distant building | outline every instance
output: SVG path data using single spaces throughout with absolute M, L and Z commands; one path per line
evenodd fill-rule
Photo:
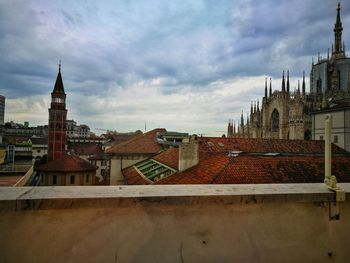
M 332 142 L 342 148 L 350 152 L 350 102 L 346 103 L 341 103 L 332 105 L 332 107 L 323 108 L 319 110 L 312 113 L 312 139 L 317 140 L 323 140 L 325 135 L 325 119 L 327 114 L 332 114 Z
M 67 120 L 67 136 L 69 139 L 74 138 L 88 138 L 91 136 L 90 127 L 84 124 L 78 125 L 77 125 L 76 121 L 72 120 Z
M 48 161 L 51 161 L 61 157 L 64 155 L 66 147 L 66 118 L 67 114 L 66 103 L 66 96 L 61 75 L 61 65 L 59 65 L 59 70 L 53 91 L 51 94 L 51 106 L 49 110 L 49 127 L 48 150 Z
M 342 25 L 340 15 L 340 4 L 338 4 L 336 22 L 334 28 L 334 43 L 331 54 L 325 60 L 319 56 L 316 64 L 312 63 L 312 67 L 310 75 L 310 93 L 306 93 L 305 86 L 305 74 L 303 73 L 302 84 L 298 83 L 296 92 L 290 91 L 289 70 L 286 77 L 283 71 L 281 87 L 280 90 L 272 91 L 271 79 L 268 87 L 267 78 L 265 81 L 265 94 L 263 98 L 261 108 L 258 102 L 251 105 L 250 113 L 245 120 L 242 112 L 240 121 L 237 122 L 229 121 L 227 131 L 227 137 L 252 138 L 294 139 L 303 139 L 307 140 L 311 139 L 311 131 L 312 127 L 311 112 L 328 106 L 336 101 L 345 99 L 350 100 L 350 58 L 346 57 L 345 50 L 345 46 L 342 42 Z
M 5 107 L 5 97 L 1 95 L 0 96 L 0 126 L 3 126 L 4 125 L 4 121 Z
M 34 163 L 42 158 L 46 155 L 48 154 L 48 142 L 47 137 L 31 137 L 29 140 L 29 141 L 32 145 L 32 155 L 33 163 Z
M 95 175 L 98 179 L 98 183 L 96 184 L 110 184 L 110 163 L 111 161 L 108 155 L 101 153 L 103 154 L 97 154 L 89 158 L 90 163 L 98 167 L 96 171 L 96 175 Z
M 82 159 L 77 156 L 68 155 L 64 155 L 59 157 L 54 160 L 42 165 L 37 168 L 37 172 L 39 172 L 41 177 L 40 185 L 43 186 L 63 186 L 90 185 L 95 185 L 98 181 L 95 176 L 97 167 L 86 161 Z
M 5 97 L 1 95 L 0 96 L 0 142 L 1 144 L 3 139 L 4 133 L 4 122 L 5 106 Z

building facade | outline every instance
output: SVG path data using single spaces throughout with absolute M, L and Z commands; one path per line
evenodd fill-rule
M 340 100 L 350 100 L 350 60 L 345 53 L 345 45 L 342 41 L 342 25 L 340 15 L 340 4 L 338 4 L 336 22 L 334 28 L 334 41 L 331 54 L 325 60 L 319 55 L 316 65 L 313 61 L 310 76 L 310 92 L 306 94 L 305 85 L 305 74 L 303 73 L 302 85 L 298 80 L 298 87 L 296 91 L 291 92 L 290 88 L 289 71 L 287 71 L 287 77 L 283 72 L 281 88 L 273 92 L 271 81 L 268 89 L 267 78 L 265 81 L 265 94 L 263 98 L 261 107 L 256 103 L 252 103 L 250 112 L 245 120 L 242 111 L 241 120 L 236 123 L 230 120 L 228 124 L 227 137 L 260 138 L 287 139 L 311 139 L 312 135 L 312 119 L 311 114 L 313 111 L 328 107 L 333 103 Z
M 49 126 L 48 149 L 48 161 L 51 161 L 61 157 L 64 155 L 66 147 L 66 118 L 67 114 L 66 103 L 66 95 L 64 89 L 61 73 L 61 65 L 59 65 L 59 70 L 53 91 L 51 94 L 51 106 L 49 110 Z
M 325 119 L 327 114 L 332 114 L 332 131 L 331 129 L 332 137 L 332 142 L 342 148 L 349 152 L 350 152 L 350 104 L 348 103 L 346 104 L 338 104 L 331 107 L 321 109 L 312 113 L 312 139 L 317 140 L 323 140 L 325 135 Z

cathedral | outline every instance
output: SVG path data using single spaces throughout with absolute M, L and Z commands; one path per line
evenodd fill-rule
M 312 66 L 310 74 L 310 92 L 306 93 L 305 86 L 305 74 L 304 72 L 301 87 L 299 81 L 297 91 L 290 92 L 289 70 L 286 76 L 283 71 L 281 89 L 272 92 L 272 88 L 271 79 L 268 87 L 267 79 L 265 79 L 265 93 L 263 98 L 261 108 L 258 102 L 251 105 L 250 113 L 244 121 L 243 111 L 240 120 L 237 124 L 231 120 L 228 124 L 227 137 L 260 138 L 287 139 L 303 139 L 307 140 L 311 139 L 311 131 L 312 127 L 311 112 L 324 108 L 331 107 L 333 103 L 340 101 L 350 101 L 350 58 L 346 56 L 345 49 L 345 45 L 342 41 L 342 31 L 343 29 L 340 16 L 340 5 L 338 2 L 336 22 L 334 28 L 334 43 L 331 49 L 331 56 L 329 51 L 326 59 L 318 55 L 317 63 L 312 62 Z

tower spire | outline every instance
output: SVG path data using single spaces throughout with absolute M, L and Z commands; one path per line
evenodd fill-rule
M 289 69 L 287 72 L 287 92 L 289 95 L 290 88 L 289 75 Z
M 303 75 L 302 90 L 302 94 L 304 98 L 305 96 L 305 71 L 303 71 Z
M 283 69 L 282 83 L 282 92 L 285 92 L 285 80 L 284 71 Z
M 272 93 L 272 80 L 270 77 L 270 82 L 269 93 L 269 97 L 271 97 Z
M 265 78 L 265 98 L 267 98 L 267 78 Z
M 59 69 L 56 80 L 54 87 L 53 93 L 61 94 L 65 94 L 64 89 L 61 73 L 61 60 L 59 63 Z
M 334 54 L 341 54 L 343 50 L 342 49 L 342 30 L 343 30 L 340 16 L 340 12 L 341 6 L 340 8 L 340 4 L 338 1 L 337 11 L 337 15 L 336 22 L 334 28 L 334 36 L 335 40 L 334 45 L 335 46 L 334 50 Z

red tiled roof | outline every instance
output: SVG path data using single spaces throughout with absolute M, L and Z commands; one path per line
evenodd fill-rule
M 154 153 L 152 154 L 158 153 L 162 150 L 162 146 L 161 145 L 157 143 L 156 137 L 157 133 L 161 132 L 166 131 L 166 130 L 162 128 L 158 128 L 150 131 L 144 134 L 136 136 L 129 140 L 115 145 L 110 148 L 106 150 L 106 153 L 115 154 L 126 154 L 124 153 L 133 154 L 141 154 L 145 153 L 147 154 Z
M 131 166 L 123 170 L 123 175 L 125 179 L 127 184 L 132 185 L 147 185 L 151 183 L 145 178 L 139 174 L 133 166 Z
M 77 156 L 69 155 L 65 155 L 60 158 L 49 162 L 45 164 L 41 165 L 37 168 L 38 171 L 49 172 L 60 172 L 64 173 L 69 172 L 76 172 L 95 171 L 98 167 L 82 159 Z
M 303 183 L 322 182 L 324 177 L 324 158 L 322 155 L 324 151 L 324 141 L 287 140 L 228 138 L 210 138 L 203 137 L 198 138 L 199 148 L 199 163 L 195 166 L 183 172 L 177 173 L 154 183 L 156 184 L 211 184 L 215 183 L 219 184 L 232 183 Z M 350 182 L 350 156 L 346 151 L 332 144 L 333 159 L 333 170 L 332 174 L 336 175 L 339 182 Z M 178 149 L 173 148 L 163 152 L 153 157 L 152 159 L 178 170 Z M 125 176 L 129 185 L 136 181 L 140 184 L 150 184 L 144 179 L 136 179 L 141 177 L 133 167 L 129 167 Z M 257 153 L 257 155 L 252 155 L 242 154 L 236 157 L 228 157 L 228 151 L 242 151 L 245 153 Z M 277 156 L 265 156 L 262 154 L 271 152 L 284 154 Z
M 219 152 L 226 153 L 230 151 L 241 151 L 249 153 L 283 153 L 306 154 L 324 154 L 324 141 L 308 140 L 310 141 L 302 140 L 293 140 L 271 139 L 259 139 L 237 138 L 227 138 L 205 137 L 198 137 L 199 145 L 199 150 L 202 154 L 210 152 Z M 332 152 L 342 154 L 347 153 L 346 151 L 336 145 L 332 144 Z
M 215 155 L 199 162 L 199 164 L 181 173 L 178 173 L 157 182 L 155 184 L 248 184 L 271 183 L 321 183 L 324 179 L 324 158 L 320 156 L 245 156 L 231 157 Z M 350 182 L 350 156 L 337 157 L 332 157 L 332 174 L 337 177 L 338 182 Z
M 170 148 L 153 157 L 151 158 L 163 164 L 164 164 L 169 167 L 177 170 L 178 168 L 179 153 L 179 149 L 177 148 Z

